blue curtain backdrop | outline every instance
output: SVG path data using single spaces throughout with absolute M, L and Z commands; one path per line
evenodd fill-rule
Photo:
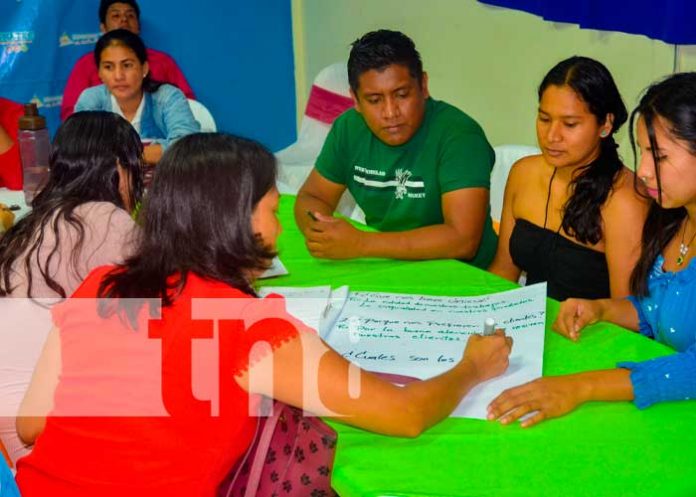
M 696 0 L 600 0 L 561 1 L 543 0 L 479 0 L 479 2 L 491 5 L 525 11 L 540 16 L 549 21 L 579 24 L 580 28 L 614 31 L 643 35 L 672 44 L 696 44 Z
M 257 139 L 275 151 L 293 142 L 296 138 L 294 68 L 290 0 L 198 0 L 194 2 L 182 0 L 140 0 L 141 14 L 141 35 L 147 45 L 170 54 L 178 63 L 200 101 L 208 107 L 216 119 L 218 129 Z M 99 35 L 98 0 L 0 0 L 0 95 L 19 102 L 36 101 L 47 118 L 52 134 L 58 126 L 61 96 L 68 75 L 75 61 L 83 54 L 91 51 Z

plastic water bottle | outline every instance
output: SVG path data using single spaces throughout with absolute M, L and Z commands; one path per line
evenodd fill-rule
M 42 188 L 48 178 L 49 168 L 49 157 L 50 141 L 45 118 L 39 115 L 35 102 L 24 105 L 25 113 L 18 121 L 19 128 L 18 137 L 23 174 L 23 187 L 26 203 L 30 205 L 37 192 Z

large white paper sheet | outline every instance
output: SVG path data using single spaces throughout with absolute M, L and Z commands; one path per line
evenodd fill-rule
M 326 286 L 304 287 L 265 287 L 259 290 L 259 296 L 264 297 L 270 294 L 277 294 L 285 297 L 286 308 L 289 314 L 303 322 L 314 330 L 319 330 L 328 305 L 330 304 L 331 286 Z
M 542 283 L 509 291 L 474 297 L 446 297 L 369 292 L 351 292 L 335 325 L 324 338 L 335 350 L 364 369 L 425 379 L 435 376 L 447 370 L 460 360 L 469 336 L 482 332 L 484 319 L 491 317 L 513 338 L 514 344 L 507 373 L 473 388 L 451 416 L 486 419 L 486 406 L 503 390 L 540 377 L 542 373 L 545 320 L 546 314 L 546 284 Z

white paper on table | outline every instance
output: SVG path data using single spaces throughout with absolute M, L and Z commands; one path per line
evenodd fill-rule
M 281 276 L 289 274 L 289 273 L 279 257 L 275 257 L 272 261 L 271 267 L 259 276 L 258 279 L 263 279 Z
M 327 308 L 331 294 L 331 287 L 327 285 L 326 286 L 304 287 L 262 287 L 258 293 L 262 298 L 272 293 L 282 295 L 285 299 L 287 312 L 315 330 L 319 330 L 321 326 L 321 322 Z
M 351 293 L 338 320 L 325 339 L 331 346 L 345 357 L 365 369 L 426 379 L 437 375 L 449 369 L 460 360 L 470 334 L 482 333 L 484 319 L 491 317 L 513 338 L 514 344 L 507 372 L 472 389 L 451 416 L 485 419 L 487 404 L 505 389 L 540 377 L 542 373 L 546 304 L 546 284 L 542 283 L 509 291 L 474 297 L 447 297 L 369 292 L 355 292 Z
M 319 330 L 320 336 L 325 340 L 333 328 L 341 313 L 348 299 L 349 293 L 349 287 L 345 285 L 331 291 L 327 307 L 324 313 Z
M 332 291 L 331 287 L 327 286 L 301 287 L 263 287 L 258 292 L 260 296 L 264 297 L 272 293 L 282 295 L 285 299 L 288 312 L 293 316 L 317 331 L 323 339 L 332 327 L 339 316 L 347 299 L 349 291 L 347 286 L 340 287 Z

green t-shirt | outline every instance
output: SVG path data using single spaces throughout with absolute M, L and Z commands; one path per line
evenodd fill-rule
M 316 162 L 316 170 L 328 180 L 346 186 L 365 213 L 367 224 L 382 231 L 403 231 L 443 223 L 441 196 L 445 193 L 463 188 L 490 187 L 490 175 L 494 160 L 494 153 L 478 123 L 458 109 L 446 103 L 428 98 L 423 123 L 414 136 L 405 144 L 398 146 L 387 145 L 374 135 L 356 110 L 350 109 L 336 119 Z M 485 269 L 492 260 L 498 242 L 488 213 L 479 249 L 471 263 Z

